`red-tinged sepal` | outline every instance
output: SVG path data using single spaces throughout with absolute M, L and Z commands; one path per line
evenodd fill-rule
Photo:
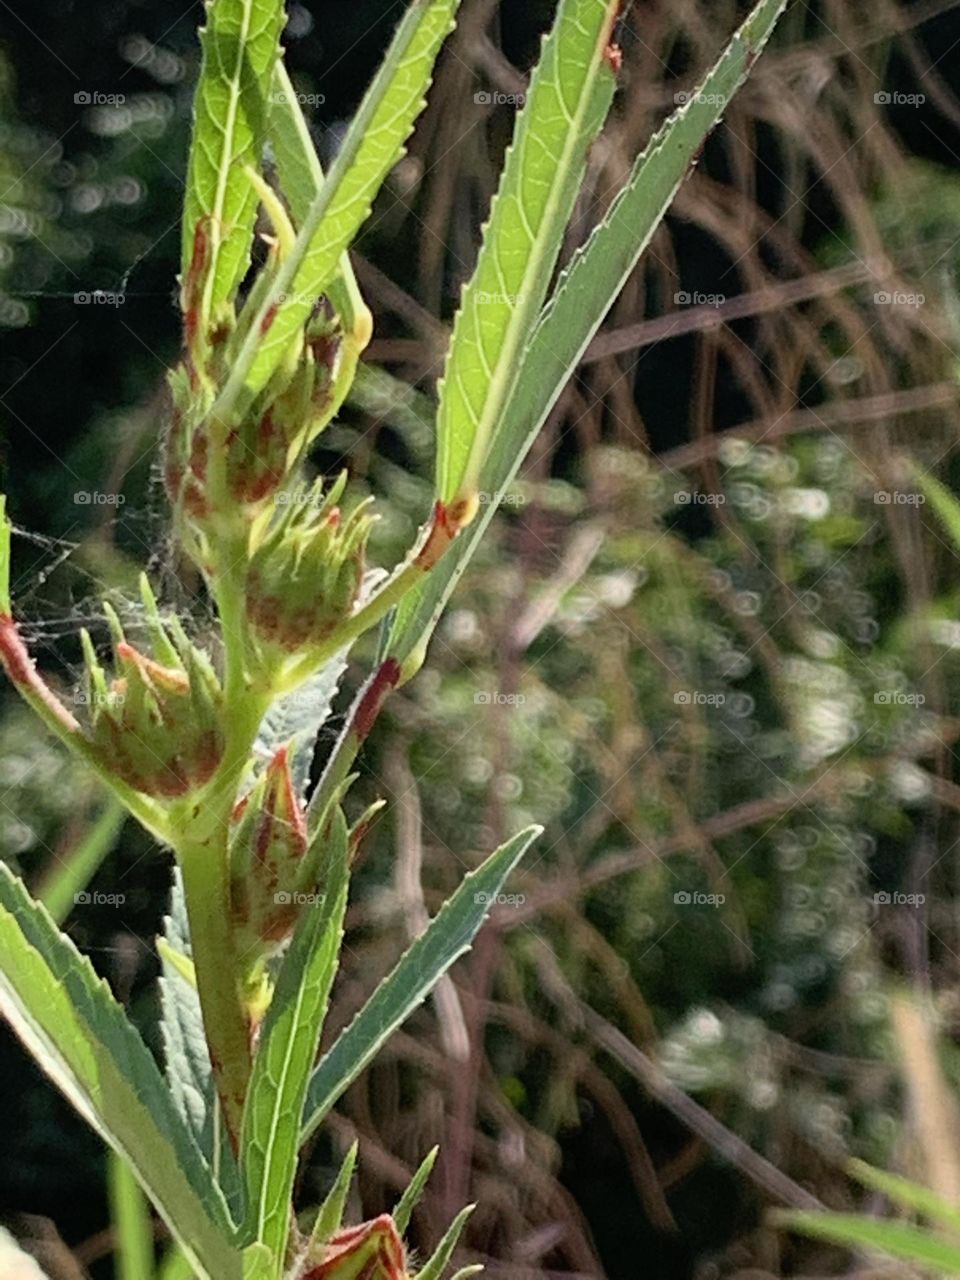
M 86 665 L 85 701 L 89 711 L 88 737 L 99 766 L 137 791 L 154 797 L 177 798 L 203 786 L 215 772 L 223 753 L 222 696 L 219 681 L 207 656 L 192 644 L 177 621 L 162 622 L 146 579 L 141 582 L 144 608 L 151 635 L 153 655 L 145 654 L 128 642 L 116 614 L 106 605 L 112 628 L 115 674 L 108 680 L 86 631 L 82 636 Z
M 392 1217 L 386 1213 L 373 1220 L 338 1231 L 325 1242 L 312 1247 L 313 1256 L 308 1258 L 300 1275 L 300 1280 L 410 1280 L 406 1259 L 406 1250 Z
M 352 613 L 361 591 L 365 570 L 365 547 L 373 520 L 368 503 L 362 503 L 345 517 L 338 506 L 347 480 L 344 473 L 325 496 L 319 482 L 306 492 L 278 495 L 279 515 L 257 550 L 249 566 L 246 588 L 246 609 L 250 625 L 267 658 L 278 661 L 304 653 L 330 635 Z

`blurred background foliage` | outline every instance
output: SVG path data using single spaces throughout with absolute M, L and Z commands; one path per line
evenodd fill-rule
M 932 1000 L 947 1074 L 960 1085 L 960 681 L 958 558 L 915 481 L 918 465 L 957 485 L 960 204 L 960 20 L 953 0 L 797 0 L 568 388 L 453 602 L 422 675 L 393 700 L 368 749 L 355 802 L 391 801 L 366 840 L 330 1033 L 345 1023 L 407 940 L 480 854 L 531 819 L 547 831 L 473 951 L 350 1094 L 310 1154 L 299 1191 L 305 1206 L 321 1196 L 347 1143 L 360 1136 L 362 1172 L 353 1213 L 379 1213 L 434 1141 L 444 1153 L 414 1233 L 425 1249 L 464 1199 L 479 1200 L 467 1243 L 495 1277 L 695 1277 L 844 1274 L 845 1254 L 775 1232 L 764 1219 L 770 1205 L 865 1204 L 842 1170 L 850 1154 L 922 1178 L 887 1013 L 892 984 L 907 982 Z M 162 374 L 176 353 L 177 231 L 200 7 L 159 0 L 40 0 L 0 6 L 0 403 L 4 480 L 19 530 L 16 599 L 39 662 L 76 690 L 79 625 L 102 629 L 102 597 L 122 603 L 137 570 L 147 564 L 201 636 L 209 619 L 197 585 L 171 555 L 156 465 L 167 405 Z M 429 507 L 432 400 L 451 320 L 509 137 L 512 107 L 553 6 L 467 0 L 420 126 L 357 248 L 357 270 L 377 318 L 376 337 L 351 403 L 315 449 L 319 471 L 349 463 L 358 489 L 378 497 L 377 558 L 389 566 L 402 555 Z M 100 840 L 113 847 L 90 887 L 126 896 L 122 907 L 78 903 L 67 926 L 152 1035 L 156 932 L 167 901 L 168 859 L 129 823 L 116 835 L 101 797 L 9 697 L 0 718 L 0 851 L 40 890 Z M 0 1163 L 0 1213 L 56 1279 L 114 1274 L 101 1150 L 4 1032 L 0 1076 L 14 1112 Z M 603 212 L 631 154 L 711 59 L 745 8 L 731 0 L 637 1 L 623 24 L 625 67 L 615 118 L 592 154 L 576 234 Z M 390 0 L 290 6 L 289 61 L 327 155 L 359 98 L 399 10 Z

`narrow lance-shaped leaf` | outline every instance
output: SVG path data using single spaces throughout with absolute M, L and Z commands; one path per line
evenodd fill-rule
M 434 1146 L 423 1160 L 397 1204 L 392 1215 L 399 1235 L 405 1234 L 413 1212 L 422 1197 L 427 1182 L 435 1164 L 440 1148 Z
M 464 1227 L 475 1206 L 467 1205 L 456 1217 L 441 1240 L 436 1250 L 418 1274 L 418 1280 L 440 1280 L 452 1256 Z
M 348 890 L 346 822 L 338 808 L 335 813 L 322 875 L 323 903 L 304 906 L 294 939 L 285 957 L 261 1036 L 244 1113 L 240 1159 L 247 1193 L 247 1238 L 263 1243 L 277 1259 L 283 1261 L 290 1224 L 290 1204 L 299 1145 L 298 1124 L 326 1012 L 341 945 Z
M 0 1009 L 45 1072 L 104 1139 L 127 1163 L 197 1269 L 212 1280 L 240 1280 L 240 1258 L 231 1243 L 232 1229 L 220 1191 L 212 1182 L 194 1143 L 176 1111 L 153 1058 L 107 986 L 5 865 L 0 864 Z
M 613 202 L 606 217 L 573 258 L 531 336 L 521 369 L 500 419 L 480 477 L 480 487 L 491 499 L 423 583 L 407 595 L 397 610 L 388 649 L 408 677 L 415 670 L 450 595 L 473 554 L 495 510 L 500 496 L 508 487 L 561 392 L 654 233 L 706 139 L 769 39 L 787 0 L 760 0 L 703 81 L 682 107 L 665 121 L 634 165 L 630 177 Z
M 453 22 L 460 0 L 421 0 L 408 6 L 385 58 L 354 119 L 322 187 L 300 227 L 294 244 L 251 322 L 231 374 L 213 412 L 225 419 L 263 388 L 304 325 L 317 299 L 335 277 L 342 255 L 369 214 L 376 193 L 399 156 L 421 110 L 438 51 Z
M 476 266 L 455 322 L 441 392 L 438 419 L 437 492 L 444 504 L 476 491 L 482 461 L 517 374 L 523 349 L 542 306 L 583 175 L 587 150 L 605 120 L 614 93 L 615 78 L 604 58 L 619 5 L 617 0 L 562 0 L 520 113 Z
M 865 1186 L 886 1196 L 892 1203 L 920 1213 L 933 1222 L 938 1222 L 960 1237 L 960 1209 L 950 1204 L 928 1188 L 918 1183 L 873 1167 L 860 1160 L 852 1160 L 847 1167 L 850 1175 Z
M 311 1236 L 311 1244 L 322 1243 L 335 1233 L 341 1229 L 344 1212 L 356 1163 L 358 1151 L 358 1143 L 356 1139 L 348 1150 L 334 1183 L 327 1195 L 317 1214 Z M 398 1231 L 402 1233 L 402 1228 L 398 1227 Z
M 850 1214 L 812 1213 L 779 1210 L 769 1216 L 775 1225 L 822 1240 L 859 1250 L 875 1249 L 899 1259 L 925 1266 L 947 1275 L 957 1275 L 960 1271 L 960 1246 L 912 1225 Z
M 266 130 L 268 102 L 285 10 L 281 0 L 212 0 L 207 6 L 207 27 L 201 34 L 203 54 L 200 78 L 195 97 L 195 119 L 189 161 L 182 233 L 182 264 L 185 273 L 193 256 L 195 229 L 206 219 L 208 244 L 205 293 L 202 305 L 204 319 L 208 321 L 235 292 L 247 270 L 257 208 L 257 195 L 244 173 L 245 165 L 259 170 Z
M 470 946 L 503 884 L 542 829 L 533 825 L 506 842 L 477 869 L 467 875 L 453 894 L 321 1060 L 311 1078 L 305 1107 L 302 1142 L 313 1132 L 346 1089 L 358 1077 L 397 1028 L 420 1005 L 446 971 Z

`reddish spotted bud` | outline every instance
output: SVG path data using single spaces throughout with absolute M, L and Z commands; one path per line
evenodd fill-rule
M 331 842 L 348 843 L 349 835 L 342 812 L 336 806 L 327 818 L 322 816 L 312 834 L 308 835 L 305 805 L 296 791 L 290 766 L 290 751 L 286 745 L 277 751 L 252 787 L 234 809 L 230 842 L 231 910 L 242 954 L 252 961 L 275 950 L 290 939 L 302 910 L 317 903 L 321 861 Z
M 144 601 L 153 641 L 154 656 L 146 656 L 127 641 L 117 617 L 108 609 L 114 636 L 115 677 L 108 681 L 86 632 L 82 635 L 87 663 L 87 687 L 85 700 L 90 710 L 89 737 L 102 766 L 135 790 L 157 797 L 178 797 L 205 784 L 215 771 L 223 754 L 222 691 L 209 659 L 189 641 L 178 622 L 161 623 L 152 595 L 144 582 Z
M 307 1260 L 299 1280 L 411 1280 L 406 1267 L 406 1252 L 392 1216 L 384 1214 L 374 1220 L 338 1231 L 326 1242 L 316 1247 L 318 1256 Z
M 239 803 L 233 817 L 234 831 L 231 837 L 231 900 L 234 919 L 244 952 L 280 944 L 291 936 L 300 909 L 297 898 L 304 870 L 308 844 L 304 810 L 295 792 L 290 771 L 288 750 L 285 746 L 277 752 L 253 788 Z
M 347 481 L 344 473 L 325 497 L 320 483 L 304 494 L 289 494 L 283 512 L 254 555 L 247 576 L 247 613 L 252 629 L 262 645 L 285 657 L 322 641 L 354 610 L 364 575 L 364 549 L 373 518 L 364 502 L 345 518 L 337 505 Z

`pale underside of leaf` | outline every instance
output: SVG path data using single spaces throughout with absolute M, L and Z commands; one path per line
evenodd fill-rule
M 0 863 L 0 1009 L 46 1073 L 111 1147 L 130 1164 L 133 1172 L 189 1257 L 206 1276 L 228 1279 L 240 1276 L 240 1258 L 230 1243 L 232 1229 L 222 1196 L 212 1181 L 194 1141 L 178 1115 L 154 1059 L 106 985 L 6 867 Z
M 175 868 L 169 913 L 164 922 L 164 938 L 166 945 L 161 955 L 161 1026 L 167 1082 L 176 1107 L 195 1139 L 215 1179 L 221 1186 L 234 1215 L 239 1212 L 240 1190 L 236 1161 L 224 1132 L 219 1101 L 215 1088 L 197 988 L 170 957 L 170 952 L 190 962 L 192 953 L 180 870 Z

